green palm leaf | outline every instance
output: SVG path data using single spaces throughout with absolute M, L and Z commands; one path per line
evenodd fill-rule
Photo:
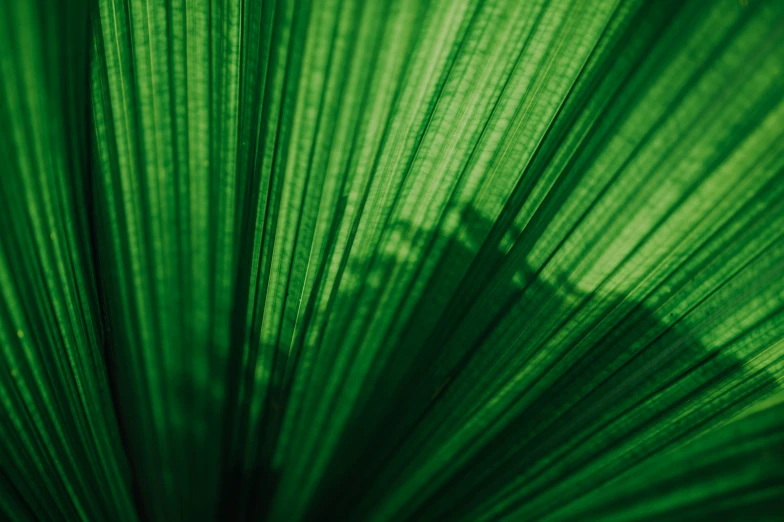
M 9 520 L 710 520 L 777 520 L 784 516 L 784 424 L 780 391 L 784 368 L 784 2 L 768 1 L 392 0 L 103 0 L 71 2 L 0 0 L 0 400 L 0 507 Z

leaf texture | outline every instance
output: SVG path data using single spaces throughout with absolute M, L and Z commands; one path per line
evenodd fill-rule
M 12 520 L 174 520 L 386 521 L 774 519 L 781 488 L 781 402 L 763 402 L 781 389 L 784 369 L 784 4 L 775 0 L 644 1 L 630 0 L 96 0 L 63 7 L 57 2 L 0 0 L 1 150 L 7 172 L 0 175 L 0 311 L 3 508 Z

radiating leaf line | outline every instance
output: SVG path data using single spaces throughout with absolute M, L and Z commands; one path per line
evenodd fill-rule
M 784 206 L 784 101 L 784 10 L 776 0 L 663 1 L 355 0 L 83 0 L 67 6 L 46 0 L 0 0 L 0 228 L 0 437 L 0 511 L 10 520 L 611 520 L 774 519 L 780 480 L 772 455 L 779 449 L 780 399 L 765 400 L 784 384 Z

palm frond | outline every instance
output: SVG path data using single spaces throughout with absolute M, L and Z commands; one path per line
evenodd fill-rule
M 0 174 L 0 291 L 2 507 L 11 520 L 696 520 L 703 519 L 774 520 L 784 474 L 780 399 L 784 353 L 784 2 L 760 1 L 513 0 L 82 0 L 66 7 L 51 1 L 0 0 L 0 145 L 5 173 Z

